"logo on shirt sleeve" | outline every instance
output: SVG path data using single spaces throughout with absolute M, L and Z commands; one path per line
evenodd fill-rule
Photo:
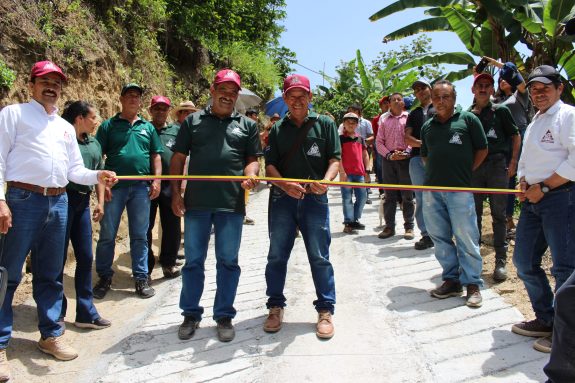
M 463 143 L 461 139 L 460 133 L 454 133 L 452 137 L 449 141 L 450 144 L 453 144 L 462 145 Z
M 543 137 L 542 136 L 541 142 L 546 143 L 554 143 L 554 139 L 552 134 L 549 129 L 547 131 Z
M 315 143 L 314 142 L 310 149 L 309 149 L 306 154 L 309 156 L 322 158 L 321 157 L 321 155 L 320 150 L 317 144 Z

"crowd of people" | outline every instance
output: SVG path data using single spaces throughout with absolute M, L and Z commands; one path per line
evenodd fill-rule
M 474 102 L 467 110 L 457 105 L 455 86 L 445 79 L 432 84 L 422 78 L 411 84 L 418 105 L 411 111 L 402 92 L 384 95 L 379 102 L 381 113 L 370 121 L 362 116 L 362 105 L 350 104 L 339 130 L 333 117 L 308 109 L 313 97 L 309 78 L 295 73 L 285 78 L 282 91 L 288 114 L 274 116 L 260 133 L 257 109 L 238 114 L 235 107 L 241 88 L 241 77 L 230 68 L 218 71 L 210 87 L 211 105 L 199 109 L 189 100 L 174 107 L 169 97 L 154 95 L 148 108 L 150 122 L 139 114 L 145 89 L 132 82 L 120 89 L 121 111 L 98 126 L 97 108 L 84 100 L 68 102 L 60 118 L 56 105 L 67 77 L 57 65 L 47 60 L 33 65 L 29 80 L 31 102 L 6 106 L 0 113 L 0 231 L 4 242 L 0 264 L 8 270 L 8 288 L 0 313 L 0 382 L 11 378 L 6 352 L 13 327 L 12 299 L 21 278 L 26 255 L 30 254 L 34 299 L 37 305 L 40 335 L 38 349 L 61 360 L 75 359 L 79 353 L 63 340 L 67 302 L 63 289 L 63 272 L 70 240 L 75 254 L 76 327 L 98 330 L 112 325 L 98 314 L 93 298 L 103 299 L 112 287 L 116 237 L 124 209 L 127 213 L 135 294 L 144 299 L 155 295 L 150 276 L 157 258 L 152 250 L 152 232 L 159 209 L 161 229 L 159 261 L 165 278 L 182 277 L 180 304 L 183 320 L 177 331 L 180 340 L 192 339 L 205 311 L 200 304 L 205 282 L 205 263 L 210 235 L 214 234 L 216 265 L 216 293 L 212 310 L 219 341 L 228 342 L 234 340 L 234 302 L 241 272 L 238 257 L 246 215 L 247 195 L 258 185 L 261 165 L 268 177 L 306 180 L 272 182 L 269 194 L 268 229 L 270 242 L 265 273 L 268 312 L 262 330 L 272 333 L 281 331 L 287 298 L 284 294 L 287 266 L 296 236 L 301 235 L 306 248 L 317 299 L 312 302 L 317 313 L 316 336 L 327 340 L 336 334 L 333 319 L 336 297 L 334 271 L 330 258 L 331 233 L 327 183 L 337 178 L 357 185 L 341 188 L 345 234 L 353 234 L 366 227 L 360 222 L 364 205 L 370 202 L 370 169 L 378 183 L 398 185 L 422 185 L 422 190 L 379 189 L 385 226 L 378 237 L 385 240 L 396 235 L 396 210 L 401 206 L 405 239 L 413 241 L 415 223 L 423 236 L 413 245 L 418 250 L 433 248 L 442 270 L 442 284 L 429 293 L 438 300 L 466 293 L 466 305 L 475 309 L 482 305 L 481 220 L 485 198 L 489 199 L 496 263 L 493 276 L 497 282 L 507 279 L 508 236 L 516 235 L 513 261 L 529 295 L 536 319 L 512 325 L 512 332 L 537 338 L 534 348 L 552 355 L 545 369 L 550 382 L 575 382 L 575 366 L 572 359 L 575 335 L 575 261 L 574 252 L 575 108 L 562 102 L 563 83 L 555 67 L 539 65 L 525 81 L 515 66 L 485 57 L 486 62 L 501 69 L 497 94 L 493 75 L 477 70 L 472 87 Z M 199 175 L 246 176 L 241 182 L 159 180 L 158 175 Z M 98 281 L 92 286 L 92 220 L 101 224 L 95 258 Z M 541 266 L 542 257 L 550 248 L 556 295 Z M 479 194 L 455 189 L 471 187 L 493 189 L 518 188 L 515 194 Z M 516 229 L 513 221 L 516 194 L 522 206 Z M 184 267 L 178 258 L 182 234 L 183 217 Z M 449 186 L 457 191 L 429 191 L 436 186 Z M 90 212 L 91 193 L 96 193 L 94 209 Z

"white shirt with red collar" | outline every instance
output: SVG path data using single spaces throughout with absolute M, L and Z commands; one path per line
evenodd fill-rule
M 0 200 L 5 200 L 4 183 L 8 181 L 17 181 L 45 187 L 65 187 L 69 180 L 79 184 L 88 185 L 96 184 L 98 172 L 85 168 L 76 139 L 76 134 L 73 126 L 59 116 L 56 108 L 51 114 L 47 113 L 42 105 L 33 99 L 28 103 L 9 105 L 0 111 Z
M 560 99 L 544 113 L 538 112 L 526 130 L 521 156 L 518 165 L 518 177 L 525 177 L 527 184 L 534 184 L 545 180 L 554 173 L 575 182 L 575 107 L 565 104 Z

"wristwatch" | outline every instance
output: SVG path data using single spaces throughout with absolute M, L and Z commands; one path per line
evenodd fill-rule
M 542 193 L 545 194 L 549 192 L 550 190 L 550 189 L 543 181 L 538 183 L 540 187 Z

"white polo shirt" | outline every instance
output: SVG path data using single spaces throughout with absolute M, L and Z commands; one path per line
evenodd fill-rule
M 49 115 L 38 101 L 33 100 L 28 103 L 9 105 L 0 111 L 0 200 L 5 200 L 4 183 L 8 181 L 17 181 L 37 185 L 43 187 L 65 187 L 69 180 L 79 184 L 88 185 L 97 184 L 97 171 L 90 170 L 85 168 L 77 142 L 74 127 L 58 115 L 56 110 Z
M 518 166 L 518 177 L 525 177 L 527 184 L 533 184 L 544 181 L 555 172 L 562 177 L 575 182 L 575 107 L 565 104 L 560 99 L 544 113 L 538 112 L 526 130 L 522 151 Z

